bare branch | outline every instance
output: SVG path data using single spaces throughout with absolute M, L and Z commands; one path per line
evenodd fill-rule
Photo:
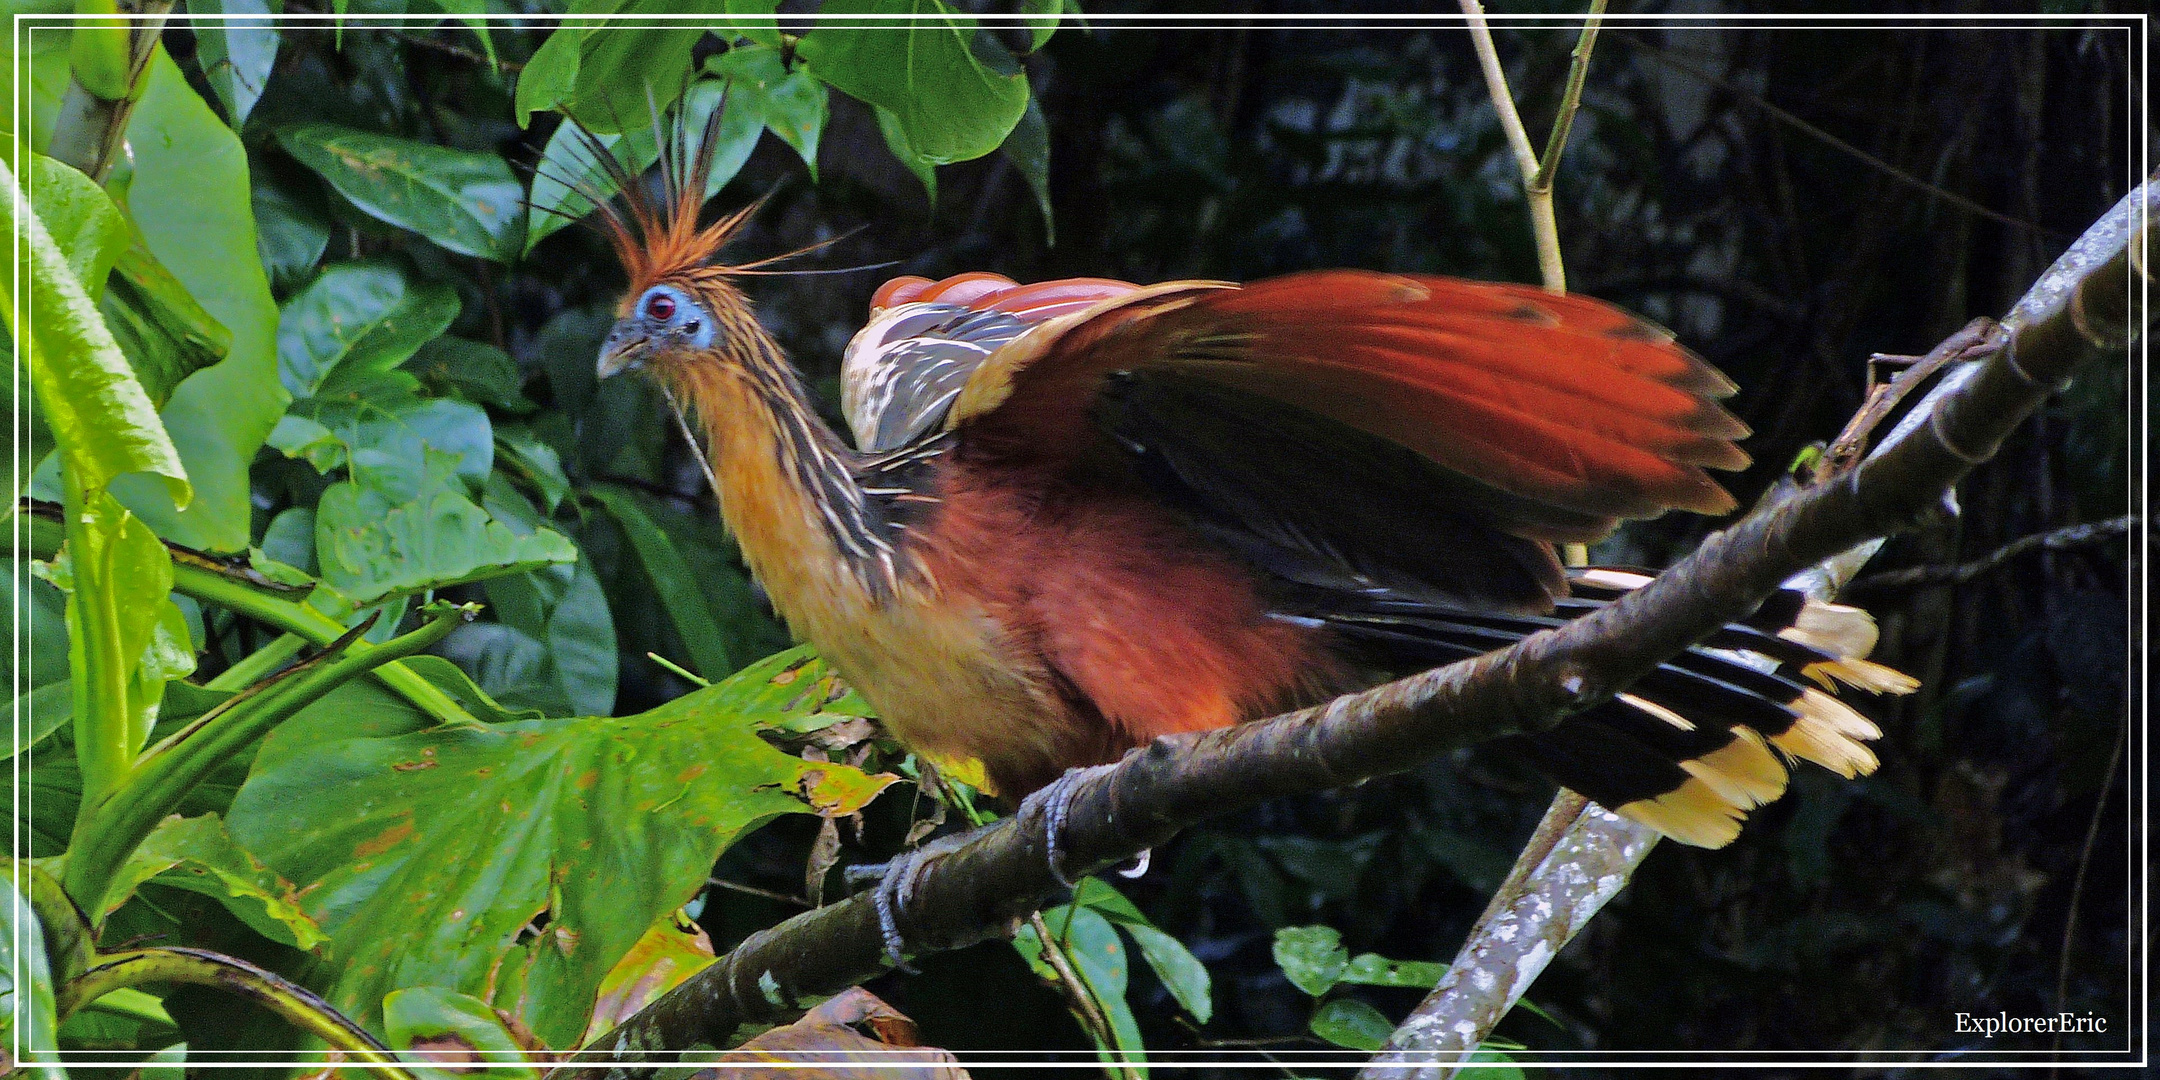
M 1932 395 L 1928 421 L 1899 427 L 1877 453 L 1848 472 L 1768 501 L 1652 582 L 1590 615 L 1500 650 L 1297 712 L 1230 728 L 1165 737 L 1067 785 L 1067 813 L 1060 837 L 1066 868 L 1084 874 L 1164 843 L 1188 825 L 1283 796 L 1311 793 L 1406 769 L 1459 747 L 1503 735 L 1547 730 L 1565 716 L 1592 707 L 1728 622 L 1745 617 L 1789 577 L 1873 538 L 1912 528 L 1929 519 L 1948 492 L 2099 347 L 2119 347 L 2130 336 L 2130 213 L 2147 214 L 2160 194 L 2148 183 L 2116 206 L 2064 257 L 2074 268 L 2042 278 L 2052 297 L 2020 304 L 2006 349 L 1955 371 Z M 572 1075 L 626 1075 L 675 1059 L 676 1049 L 723 1039 L 741 1022 L 783 1017 L 803 998 L 840 991 L 884 971 L 884 946 L 874 905 L 866 894 L 803 914 L 759 933 L 583 1050 Z M 896 921 L 917 954 L 955 948 L 1009 933 L 1018 920 L 1064 892 L 1045 852 L 1047 800 L 1036 796 L 1011 817 L 933 847 L 895 906 Z
M 1858 580 L 1852 586 L 1855 591 L 1882 590 L 1925 585 L 1962 584 L 1998 567 L 2018 556 L 2036 550 L 2065 550 L 2104 542 L 2126 534 L 2136 520 L 2131 515 L 2066 527 L 2019 538 L 1978 559 L 1950 566 L 1923 566 L 1872 574 Z

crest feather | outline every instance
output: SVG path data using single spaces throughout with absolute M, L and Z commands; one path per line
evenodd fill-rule
M 694 276 L 694 270 L 726 270 L 712 265 L 718 253 L 764 203 L 763 197 L 701 228 L 698 224 L 726 106 L 724 102 L 714 105 L 693 145 L 686 127 L 685 108 L 679 102 L 664 124 L 655 109 L 654 136 L 660 149 L 661 195 L 656 201 L 610 148 L 574 118 L 567 118 L 587 156 L 605 172 L 608 181 L 620 195 L 620 203 L 588 190 L 580 192 L 601 211 L 599 220 L 630 280 L 629 295 L 634 297 L 662 280 Z

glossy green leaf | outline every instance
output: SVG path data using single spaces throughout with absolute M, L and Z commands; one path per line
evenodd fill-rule
M 610 198 L 617 190 L 612 177 L 577 134 L 575 124 L 567 121 L 553 132 L 533 179 L 526 248 L 593 210 L 587 192 Z M 763 102 L 754 94 L 738 94 L 722 80 L 706 79 L 692 83 L 677 106 L 685 111 L 684 128 L 695 138 L 701 136 L 714 108 L 726 108 L 709 159 L 706 193 L 709 198 L 737 174 L 754 149 L 764 122 Z M 625 133 L 592 133 L 633 176 L 650 167 L 658 156 L 651 126 L 633 126 Z
M 1043 922 L 1053 940 L 1063 947 L 1108 1022 L 1115 1046 L 1098 1048 L 1098 1056 L 1107 1062 L 1144 1060 L 1145 1048 L 1141 1033 L 1126 998 L 1130 964 L 1123 942 L 1110 922 L 1093 909 L 1075 905 L 1066 905 L 1043 912 Z M 1027 927 L 1014 940 L 1026 956 L 1033 938 L 1032 927 Z M 1143 1078 L 1149 1071 L 1143 1066 L 1132 1067 Z
M 126 206 L 149 251 L 232 338 L 225 359 L 184 379 L 161 413 L 193 486 L 194 500 L 176 511 L 168 494 L 137 478 L 125 479 L 114 489 L 161 537 L 199 549 L 236 552 L 247 548 L 250 528 L 249 466 L 290 400 L 276 376 L 275 340 L 277 313 L 260 260 L 248 194 L 250 183 L 247 157 L 237 137 L 210 109 L 161 49 L 152 60 L 147 87 L 131 118 L 128 135 L 134 169 Z
M 1031 98 L 1019 122 L 1008 136 L 1002 148 L 1005 155 L 1022 177 L 1035 197 L 1043 219 L 1047 244 L 1055 246 L 1055 232 L 1048 178 L 1050 150 L 1047 123 L 1037 102 Z
M 880 133 L 895 156 L 923 185 L 929 201 L 934 208 L 937 198 L 937 189 L 934 163 L 926 159 L 915 150 L 896 114 L 879 105 L 874 109 Z
M 450 251 L 509 263 L 522 251 L 523 190 L 507 162 L 497 155 L 455 149 L 322 123 L 306 123 L 278 130 L 278 143 L 360 209 L 381 221 L 409 230 Z
M 84 492 L 102 492 L 120 474 L 139 472 L 161 477 L 173 499 L 185 500 L 189 491 L 188 474 L 148 398 L 64 252 L 34 215 L 17 219 L 14 199 L 0 199 L 10 234 L 23 237 L 23 270 L 27 279 L 18 289 L 28 302 L 27 310 L 18 310 L 12 293 L 3 306 L 18 355 L 29 359 L 30 379 L 42 417 L 59 440 L 63 466 Z
M 1094 910 L 1125 930 L 1155 973 L 1178 1003 L 1203 1024 L 1212 1016 L 1211 980 L 1206 967 L 1177 939 L 1155 927 L 1136 906 L 1113 886 L 1099 878 L 1089 877 L 1080 882 L 1074 893 L 1074 903 Z
M 478 685 L 460 668 L 442 657 L 423 655 L 403 660 L 406 666 L 448 693 L 477 718 L 489 723 L 505 723 L 517 720 L 541 719 L 541 713 L 531 710 L 512 710 L 502 705 Z
M 595 484 L 586 491 L 604 507 L 622 529 L 683 643 L 693 670 L 708 679 L 732 669 L 724 637 L 689 566 L 669 536 L 647 515 L 634 491 L 612 485 Z
M 796 733 L 817 730 L 846 719 L 874 716 L 867 702 L 858 695 L 807 646 L 797 646 L 772 655 L 740 671 L 729 680 L 736 685 L 745 710 L 764 718 L 758 722 Z
M 718 9 L 730 16 L 716 19 L 717 28 L 722 32 L 745 38 L 756 44 L 776 48 L 782 45 L 782 34 L 773 15 L 779 5 L 779 0 L 719 0 Z
M 1447 964 L 1432 962 L 1391 960 L 1372 953 L 1364 953 L 1354 957 L 1349 961 L 1340 977 L 1339 982 L 1366 985 L 1429 989 L 1437 984 L 1447 970 Z
M 1321 997 L 1340 981 L 1349 961 L 1347 950 L 1341 944 L 1339 932 L 1327 926 L 1303 926 L 1277 929 L 1273 945 L 1273 958 L 1291 983 L 1311 996 Z
M 527 426 L 514 424 L 496 427 L 498 474 L 511 474 L 539 496 L 545 513 L 552 514 L 571 491 L 571 484 L 553 447 L 537 438 Z
M 338 375 L 347 387 L 400 366 L 424 344 L 440 336 L 457 316 L 461 306 L 454 290 L 437 282 L 413 283 L 399 267 L 377 260 L 333 265 L 282 306 L 278 335 L 279 376 L 294 398 L 312 397 Z
M 1067 0 L 1022 0 L 1021 12 L 1032 17 L 1025 21 L 1031 36 L 1029 51 L 1040 50 L 1054 34 L 1062 23 L 1057 16 L 1069 9 L 1077 12 L 1077 4 L 1069 4 Z
M 652 923 L 695 895 L 718 854 L 749 830 L 780 813 L 853 813 L 894 778 L 791 757 L 763 742 L 755 727 L 784 717 L 741 709 L 742 684 L 732 679 L 636 717 L 524 721 L 479 728 L 410 729 L 420 718 L 365 717 L 350 707 L 303 711 L 269 737 L 227 820 L 235 840 L 300 887 L 301 903 L 331 937 L 313 976 L 334 1004 L 365 1023 L 377 1023 L 383 996 L 396 988 L 431 985 L 477 994 L 494 986 L 493 1004 L 513 1011 L 549 1045 L 568 1046 L 581 1034 L 601 981 Z
M 21 1056 L 17 1066 L 29 1080 L 65 1080 L 67 1073 L 57 1062 L 56 1014 L 51 971 L 43 942 L 43 933 L 37 916 L 30 903 L 11 881 L 0 895 L 0 1045 Z
M 257 932 L 274 941 L 307 951 L 327 940 L 314 920 L 299 908 L 291 885 L 233 843 L 218 815 L 206 814 L 195 817 L 172 816 L 159 824 L 121 868 L 99 914 L 99 923 L 126 902 L 140 885 L 150 881 L 211 896 Z
M 423 986 L 391 992 L 382 1003 L 384 1027 L 390 1045 L 413 1063 L 413 1073 L 424 1080 L 441 1080 L 468 1072 L 471 1067 L 462 1063 L 477 1061 L 498 1063 L 484 1075 L 515 1080 L 538 1080 L 540 1070 L 527 1064 L 529 1056 L 484 1000 L 438 987 Z M 432 1069 L 424 1062 L 441 1062 L 445 1067 Z
M 101 310 L 153 402 L 162 408 L 187 377 L 222 360 L 231 352 L 232 334 L 197 303 L 187 289 L 139 242 L 120 252 Z
M 732 126 L 737 118 L 732 110 L 739 106 L 795 149 L 815 179 L 817 175 L 817 148 L 829 111 L 829 90 L 805 68 L 786 69 L 778 49 L 756 44 L 734 48 L 707 60 L 707 70 L 725 78 L 731 111 L 723 133 L 739 138 Z M 741 145 L 723 139 L 722 145 L 737 156 L 726 173 L 731 177 L 754 146 L 758 132 L 755 121 L 751 121 Z
M 268 17 L 251 19 L 197 20 L 192 23 L 198 45 L 200 65 L 209 84 L 220 99 L 234 128 L 239 129 L 262 94 L 274 66 L 280 41 L 276 23 Z M 273 8 L 263 0 L 190 0 L 189 11 L 194 14 L 269 15 Z
M 88 295 L 94 300 L 102 296 L 110 269 L 130 243 L 132 234 L 127 221 L 102 188 L 78 170 L 38 153 L 32 155 L 24 186 L 32 208 Z
M 1338 1046 L 1373 1053 L 1384 1048 L 1395 1027 L 1378 1009 L 1354 999 L 1340 998 L 1324 1002 L 1309 1022 L 1312 1033 Z
M 528 62 L 519 79 L 514 105 L 520 127 L 528 125 L 531 111 L 560 108 L 596 132 L 616 133 L 637 129 L 650 123 L 654 106 L 668 107 L 684 87 L 692 50 L 706 28 L 679 21 L 638 24 L 635 16 L 672 13 L 678 6 L 661 0 L 572 0 L 565 20 Z M 619 21 L 579 20 L 576 16 L 613 13 L 625 17 Z
M 316 548 L 324 580 L 360 605 L 388 596 L 489 578 L 576 559 L 576 547 L 562 534 L 547 529 L 521 535 L 490 516 L 461 491 L 447 484 L 435 484 L 406 501 L 397 501 L 379 487 L 344 481 L 325 490 L 316 512 Z
M 452 474 L 470 486 L 483 482 L 492 468 L 494 439 L 484 408 L 453 398 L 424 398 L 414 392 L 417 380 L 405 372 L 393 371 L 343 379 L 335 394 L 326 394 L 296 402 L 292 414 L 324 429 L 345 448 L 354 482 L 380 491 L 395 502 L 407 502 L 438 489 Z M 275 445 L 292 456 L 291 439 L 304 434 L 311 462 L 324 458 L 316 444 L 322 435 L 315 428 L 281 423 Z
M 251 191 L 251 203 L 257 226 L 259 253 L 270 280 L 283 290 L 310 277 L 326 251 L 329 238 L 329 224 L 317 213 L 299 202 L 277 185 L 261 181 Z
M 940 0 L 835 0 L 821 9 L 825 14 L 902 13 L 917 17 L 911 22 L 848 24 L 845 20 L 822 22 L 800 39 L 797 52 L 819 78 L 848 94 L 891 111 L 914 152 L 925 162 L 944 164 L 978 158 L 996 149 L 1020 120 L 1030 96 L 1026 79 L 1005 49 L 978 29 L 975 19 L 957 14 Z
M 504 695 L 513 702 L 536 705 L 553 714 L 605 715 L 614 709 L 618 660 L 613 619 L 598 580 L 587 562 L 552 567 L 490 580 L 485 593 L 499 620 L 541 646 L 544 658 L 527 673 L 524 685 Z
M 489 344 L 451 336 L 439 336 L 425 343 L 404 367 L 432 387 L 454 390 L 468 400 L 514 413 L 528 413 L 539 407 L 522 393 L 523 377 L 515 360 L 501 349 Z
M 24 40 L 18 42 L 16 34 L 0 35 L 0 58 L 11 72 L 20 72 L 20 82 L 10 86 L 8 101 L 12 105 L 0 118 L 0 160 L 13 174 L 21 175 L 26 167 L 14 157 L 19 133 L 19 144 L 26 149 L 49 147 L 58 111 L 71 79 L 69 59 L 70 34 L 66 29 L 52 28 L 40 33 L 20 35 Z M 43 0 L 56 8 L 50 13 L 63 14 L 73 7 L 67 0 Z M 19 43 L 30 47 L 18 53 L 15 46 Z M 22 118 L 29 121 L 27 125 L 17 124 Z

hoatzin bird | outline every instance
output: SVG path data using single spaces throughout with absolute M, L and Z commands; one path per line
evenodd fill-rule
M 624 205 L 595 198 L 631 283 L 598 359 L 601 376 L 641 368 L 702 428 L 722 516 L 778 612 L 873 705 L 897 739 L 930 758 L 979 760 L 994 791 L 1015 801 L 1077 767 L 1109 762 L 1158 735 L 1226 726 L 1488 650 L 1585 612 L 1646 580 L 1627 571 L 1562 569 L 1553 545 L 1604 538 L 1619 522 L 1677 508 L 1722 515 L 1736 504 L 1704 470 L 1744 468 L 1743 426 L 1716 403 L 1735 387 L 1665 332 L 1600 301 L 1514 285 L 1353 271 L 1310 272 L 1245 285 L 1189 280 L 1149 286 L 1089 278 L 1022 284 L 988 273 L 887 281 L 844 356 L 844 407 L 854 446 L 823 424 L 804 385 L 739 288 L 740 273 L 715 258 L 752 209 L 700 226 L 706 168 L 678 134 L 656 200 L 600 148 Z M 1510 744 L 1558 781 L 1680 842 L 1715 847 L 1734 839 L 1745 812 L 1783 793 L 1789 759 L 1807 759 L 1848 777 L 1874 769 L 1874 724 L 1827 692 L 1833 680 L 1877 692 L 1904 692 L 1909 678 L 1863 659 L 1876 637 L 1866 613 L 1789 595 L 1673 660 L 1613 700 Z

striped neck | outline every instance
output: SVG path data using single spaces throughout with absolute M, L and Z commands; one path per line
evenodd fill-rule
M 823 568 L 839 567 L 871 603 L 889 597 L 896 582 L 895 550 L 883 510 L 866 493 L 857 476 L 857 455 L 818 417 L 808 391 L 776 342 L 759 328 L 731 327 L 729 354 L 695 358 L 669 367 L 671 396 L 693 410 L 707 440 L 712 479 L 725 521 L 753 570 L 786 615 L 791 591 L 811 587 Z M 841 582 L 822 581 L 817 583 L 826 591 Z

